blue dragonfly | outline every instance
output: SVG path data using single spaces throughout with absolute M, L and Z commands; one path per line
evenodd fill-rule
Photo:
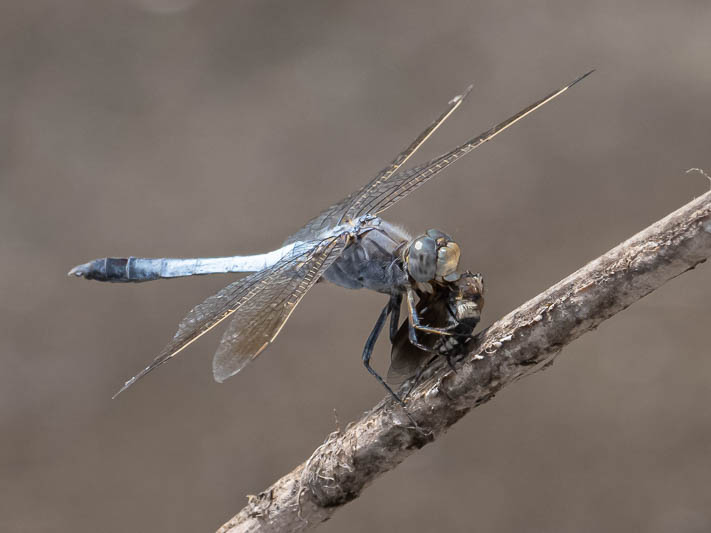
M 212 258 L 101 258 L 74 267 L 68 275 L 106 282 L 142 282 L 159 279 L 230 272 L 246 272 L 250 274 L 230 284 L 192 309 L 180 323 L 172 340 L 149 365 L 125 383 L 116 396 L 222 322 L 231 319 L 213 359 L 213 375 L 219 383 L 237 373 L 272 343 L 309 289 L 322 279 L 349 289 L 365 288 L 386 294 L 389 298 L 363 351 L 363 364 L 399 403 L 403 402 L 370 365 L 373 345 L 389 315 L 391 341 L 395 339 L 403 296 L 407 307 L 408 341 L 418 349 L 432 352 L 435 344 L 440 347 L 449 343 L 421 343 L 418 335 L 457 336 L 457 324 L 440 327 L 427 324 L 418 313 L 417 302 L 429 294 L 456 294 L 455 285 L 462 276 L 458 271 L 460 248 L 448 234 L 433 229 L 414 237 L 401 228 L 382 219 L 379 215 L 453 163 L 554 99 L 594 71 L 590 71 L 452 150 L 422 165 L 403 171 L 401 167 L 463 102 L 472 87 L 450 100 L 446 109 L 402 152 L 367 184 L 313 218 L 286 240 L 281 248 L 263 254 Z

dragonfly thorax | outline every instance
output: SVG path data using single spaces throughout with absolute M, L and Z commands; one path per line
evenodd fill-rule
M 378 228 L 381 224 L 383 220 L 374 215 L 366 214 L 354 219 L 345 218 L 340 224 L 323 231 L 317 235 L 316 239 L 326 239 L 330 237 L 342 235 L 347 237 L 353 240 L 373 229 Z
M 424 234 L 413 239 L 405 249 L 403 259 L 408 273 L 416 282 L 423 283 L 434 281 L 440 282 L 456 280 L 458 276 L 457 272 L 460 256 L 460 249 L 450 236 L 438 230 L 430 229 Z

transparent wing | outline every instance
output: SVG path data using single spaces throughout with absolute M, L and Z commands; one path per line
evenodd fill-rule
M 269 282 L 260 286 L 258 296 L 245 303 L 235 315 L 224 335 L 213 360 L 213 373 L 216 381 L 221 382 L 237 373 L 248 363 L 255 358 L 272 342 L 307 291 L 316 283 L 323 273 L 341 253 L 346 240 L 337 238 L 328 241 L 310 254 L 308 261 L 302 261 L 269 277 Z
M 409 342 L 408 335 L 408 325 L 406 320 L 399 329 L 397 334 L 393 342 L 391 352 L 391 362 L 387 374 L 387 381 L 393 388 L 399 388 L 405 381 L 414 376 L 417 372 L 428 360 L 432 358 L 432 354 L 418 348 Z
M 407 380 L 412 377 L 433 357 L 432 353 L 421 349 L 412 344 L 409 339 L 409 326 L 407 317 L 399 328 L 392 342 L 391 353 L 391 360 L 387 375 L 387 381 L 394 387 L 399 387 Z M 417 311 L 423 323 L 435 327 L 444 327 L 448 325 L 449 316 L 445 298 L 437 298 L 436 294 L 429 299 L 432 305 L 428 305 L 423 299 L 417 303 Z M 419 333 L 418 340 L 429 349 L 434 349 L 441 336 L 424 333 Z M 437 291 L 445 291 L 445 287 L 439 287 Z
M 517 122 L 557 97 L 594 71 L 590 71 L 572 82 L 530 105 L 506 120 L 449 152 L 436 158 L 425 164 L 403 172 L 393 174 L 383 179 L 375 180 L 355 196 L 346 213 L 346 218 L 356 218 L 362 215 L 369 214 L 377 215 L 391 206 L 456 161 L 482 144 L 490 140 Z
M 313 239 L 326 229 L 339 225 L 347 211 L 359 202 L 367 198 L 367 191 L 377 188 L 382 183 L 388 180 L 422 145 L 435 131 L 461 104 L 473 87 L 469 86 L 463 94 L 456 96 L 449 102 L 446 110 L 434 121 L 402 152 L 386 167 L 379 172 L 367 185 L 347 197 L 338 203 L 331 206 L 312 219 L 302 228 L 286 240 L 284 244 Z
M 249 351 L 240 353 L 249 360 L 257 355 L 278 333 L 283 324 L 306 292 L 341 253 L 345 243 L 342 237 L 333 237 L 320 241 L 311 241 L 295 247 L 293 252 L 271 267 L 254 273 L 227 286 L 192 309 L 181 322 L 173 339 L 154 360 L 151 364 L 125 383 L 114 398 L 147 374 L 179 353 L 183 349 L 240 309 L 240 315 L 248 324 L 259 315 L 263 320 L 254 323 L 254 329 L 247 329 L 244 338 L 254 337 L 254 342 L 239 344 L 242 349 Z

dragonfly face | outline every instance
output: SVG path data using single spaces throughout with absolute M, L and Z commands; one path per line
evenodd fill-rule
M 368 340 L 363 355 L 364 366 L 392 393 L 382 379 L 369 365 L 370 354 L 387 317 L 391 315 L 391 341 L 395 335 L 403 295 L 407 296 L 408 318 L 408 339 L 414 348 L 446 352 L 457 343 L 459 333 L 470 334 L 479 318 L 483 302 L 475 274 L 457 274 L 460 254 L 459 246 L 445 233 L 432 229 L 412 240 L 401 228 L 378 219 L 380 214 L 450 165 L 555 98 L 591 73 L 590 72 L 528 106 L 504 121 L 448 152 L 422 165 L 406 170 L 399 170 L 445 120 L 459 107 L 472 88 L 451 100 L 445 111 L 420 134 L 412 143 L 366 185 L 320 213 L 285 241 L 282 247 L 267 253 L 248 256 L 182 259 L 164 258 L 103 258 L 74 267 L 68 275 L 110 282 L 141 282 L 159 279 L 227 272 L 247 272 L 251 274 L 230 284 L 192 309 L 180 323 L 172 340 L 152 363 L 127 382 L 119 393 L 156 368 L 169 360 L 194 341 L 227 319 L 231 319 L 213 361 L 213 375 L 220 383 L 238 372 L 272 343 L 302 298 L 315 283 L 324 279 L 348 288 L 367 288 L 391 296 Z M 425 345 L 418 340 L 418 334 L 427 336 Z M 426 301 L 431 301 L 430 307 L 420 307 Z
M 406 251 L 404 259 L 407 266 L 407 271 L 414 280 L 420 283 L 449 281 L 456 273 L 460 257 L 460 249 L 456 242 L 446 234 L 438 230 L 431 229 L 425 234 L 414 238 Z

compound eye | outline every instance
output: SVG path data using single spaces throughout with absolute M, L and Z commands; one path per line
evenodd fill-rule
M 445 278 L 456 272 L 459 263 L 460 255 L 460 247 L 454 242 L 449 241 L 444 245 L 439 247 L 437 251 L 437 257 L 436 276 L 439 278 Z
M 425 283 L 433 280 L 437 272 L 438 258 L 437 245 L 436 240 L 428 236 L 420 236 L 413 240 L 409 248 L 408 253 L 407 265 L 409 274 L 418 282 Z

